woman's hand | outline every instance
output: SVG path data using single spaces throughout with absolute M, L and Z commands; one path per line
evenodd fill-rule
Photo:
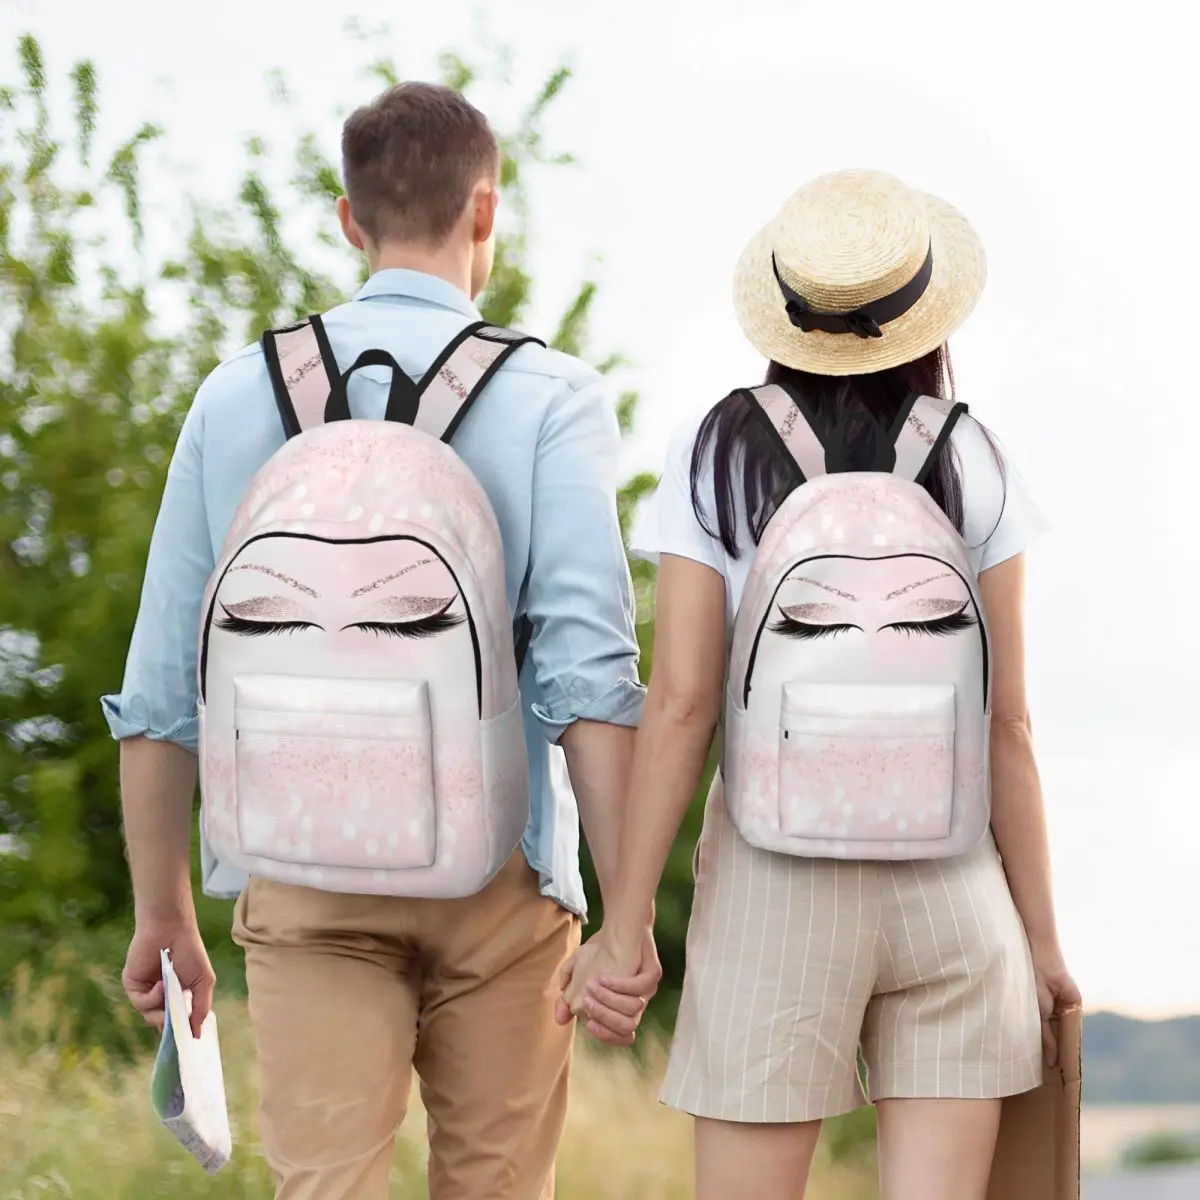
M 1049 1066 L 1057 1066 L 1058 1056 L 1057 1040 L 1049 1018 L 1081 1005 L 1082 999 L 1078 988 L 1066 967 L 1061 951 L 1057 946 L 1047 948 L 1031 947 L 1041 1023 L 1045 1063 Z
M 556 1004 L 556 1019 L 563 1025 L 575 1017 L 585 1018 L 589 1032 L 605 1045 L 631 1046 L 648 1003 L 655 993 L 662 974 L 651 928 L 645 930 L 639 943 L 629 947 L 621 945 L 602 928 L 563 967 L 559 981 L 563 993 Z

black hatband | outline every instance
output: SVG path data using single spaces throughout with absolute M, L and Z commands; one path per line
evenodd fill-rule
M 807 301 L 784 281 L 779 272 L 774 253 L 772 259 L 774 274 L 785 301 L 787 314 L 792 324 L 804 332 L 820 331 L 835 334 L 852 333 L 863 339 L 883 337 L 882 326 L 908 312 L 926 292 L 932 276 L 933 264 L 933 252 L 931 244 L 925 261 L 913 279 L 896 291 L 848 313 L 833 313 L 814 310 Z

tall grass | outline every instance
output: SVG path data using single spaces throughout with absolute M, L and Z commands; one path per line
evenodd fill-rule
M 233 1162 L 215 1178 L 206 1177 L 153 1119 L 147 1098 L 151 1056 L 144 1051 L 128 1063 L 97 1049 L 80 1050 L 69 1035 L 74 1019 L 62 977 L 39 980 L 19 971 L 9 1011 L 0 1030 L 0 1196 L 5 1200 L 68 1197 L 72 1200 L 127 1200 L 272 1197 L 271 1176 L 256 1143 L 254 1052 L 244 1001 L 229 996 L 217 999 L 223 1055 L 236 1147 Z M 654 1039 L 640 1061 L 628 1054 L 601 1052 L 581 1038 L 573 1080 L 570 1113 L 559 1159 L 559 1200 L 681 1200 L 693 1196 L 690 1119 L 655 1102 L 665 1058 L 662 1042 Z M 841 1136 L 826 1141 L 809 1194 L 810 1200 L 875 1200 L 872 1151 L 863 1140 Z M 398 1140 L 392 1176 L 392 1195 L 426 1198 L 424 1116 L 417 1092 Z

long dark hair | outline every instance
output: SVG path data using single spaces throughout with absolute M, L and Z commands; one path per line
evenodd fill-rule
M 795 480 L 774 440 L 753 416 L 745 396 L 736 391 L 714 406 L 702 421 L 693 451 L 690 470 L 692 503 L 698 520 L 711 537 L 718 537 L 729 556 L 736 559 L 746 547 L 738 545 L 738 499 L 742 504 L 756 545 L 769 520 L 795 486 Z M 847 470 L 867 470 L 875 461 L 877 438 L 888 436 L 904 402 L 913 393 L 947 399 L 954 398 L 954 375 L 948 348 L 943 346 L 915 361 L 875 373 L 841 377 L 819 376 L 770 362 L 764 382 L 783 385 L 801 397 L 816 416 L 818 436 L 826 440 L 837 428 Z M 962 482 L 956 451 L 948 441 L 923 485 L 961 535 L 964 517 Z M 711 450 L 716 513 L 706 513 L 700 494 L 704 463 Z M 998 464 L 1003 464 L 993 442 Z

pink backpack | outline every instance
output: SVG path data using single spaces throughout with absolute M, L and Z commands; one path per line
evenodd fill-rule
M 966 405 L 915 396 L 903 407 L 876 471 L 841 473 L 831 460 L 800 400 L 780 386 L 766 385 L 743 393 L 796 470 L 798 486 L 773 515 L 757 548 L 735 622 L 725 709 L 723 769 L 727 810 L 746 841 L 767 850 L 801 856 L 857 860 L 938 858 L 962 854 L 980 842 L 989 827 L 989 644 L 976 581 L 961 537 L 922 485 Z
M 516 635 L 507 597 L 501 532 L 484 490 L 447 443 L 477 397 L 508 356 L 532 338 L 479 323 L 463 331 L 416 386 L 384 350 L 369 350 L 340 374 L 319 317 L 263 336 L 263 349 L 288 441 L 256 474 L 233 520 L 203 602 L 198 669 L 202 818 L 207 841 L 220 860 L 252 875 L 334 891 L 428 897 L 463 896 L 482 889 L 518 845 L 529 816 L 528 768 L 517 680 L 529 625 Z M 367 364 L 393 369 L 385 421 L 351 420 L 347 397 L 349 376 Z

